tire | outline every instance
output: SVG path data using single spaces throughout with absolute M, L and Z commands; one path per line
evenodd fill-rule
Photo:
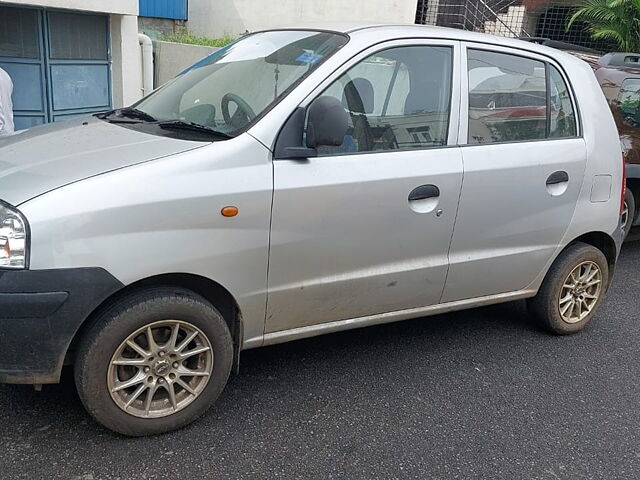
M 630 232 L 632 228 L 633 223 L 635 219 L 636 206 L 635 201 L 635 197 L 633 191 L 627 186 L 625 197 L 626 215 L 626 220 L 621 219 L 621 227 L 623 230 L 623 236 L 625 240 Z
M 221 314 L 205 299 L 187 290 L 167 287 L 139 291 L 117 301 L 96 317 L 80 341 L 74 366 L 75 382 L 81 401 L 89 413 L 101 424 L 112 431 L 129 436 L 155 435 L 184 427 L 200 417 L 217 399 L 226 385 L 233 363 L 233 342 L 226 323 Z M 131 387 L 123 388 L 123 384 L 128 381 L 134 382 Z M 127 340 L 135 344 L 139 349 L 132 348 Z M 149 328 L 153 339 L 151 344 L 148 336 Z
M 597 309 L 604 299 L 607 289 L 609 278 L 609 271 L 607 259 L 599 249 L 585 243 L 577 242 L 568 247 L 556 260 L 550 269 L 537 295 L 528 302 L 530 311 L 548 331 L 560 335 L 574 334 L 582 330 L 592 319 Z M 589 287 L 585 287 L 584 282 L 597 268 L 599 273 L 588 283 Z M 565 287 L 575 283 L 578 278 L 582 284 L 573 289 Z M 586 273 L 587 268 L 591 268 L 590 273 Z M 599 283 L 595 283 L 595 278 L 599 278 Z M 584 304 L 579 298 L 584 298 Z M 584 277 L 580 277 L 584 271 Z M 571 312 L 566 310 L 572 308 Z

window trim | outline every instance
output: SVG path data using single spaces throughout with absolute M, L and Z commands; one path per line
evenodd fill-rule
M 521 50 L 514 48 L 476 42 L 461 42 L 461 84 L 460 127 L 458 133 L 458 146 L 463 147 L 480 147 L 493 145 L 556 141 L 583 138 L 582 118 L 574 89 L 563 67 L 552 58 L 540 53 Z M 545 63 L 545 81 L 550 83 L 550 71 L 549 66 L 555 67 L 560 74 L 568 90 L 572 107 L 576 118 L 576 135 L 564 137 L 549 137 L 550 132 L 546 132 L 545 139 L 514 140 L 486 143 L 469 143 L 468 138 L 469 104 L 468 63 L 468 50 L 476 50 L 506 54 Z M 549 114 L 550 90 L 547 83 L 547 112 Z M 547 114 L 547 127 L 550 131 L 550 115 Z
M 460 40 L 422 38 L 416 37 L 390 40 L 375 44 L 355 54 L 329 74 L 317 85 L 304 98 L 283 124 L 285 125 L 298 108 L 307 109 L 311 103 L 353 67 L 368 57 L 389 49 L 405 47 L 447 47 L 452 49 L 450 103 L 449 119 L 447 127 L 447 140 L 445 145 L 423 148 L 410 148 L 390 150 L 382 150 L 363 152 L 342 152 L 331 155 L 324 155 L 315 158 L 333 158 L 343 156 L 350 156 L 380 154 L 389 154 L 401 152 L 421 152 L 435 149 L 454 148 L 458 147 L 457 140 L 457 133 L 461 119 L 461 111 L 460 106 L 461 94 L 460 81 L 461 73 L 459 60 L 461 56 Z M 276 136 L 275 144 L 277 144 L 283 129 L 282 127 Z M 286 160 L 274 157 L 275 161 Z

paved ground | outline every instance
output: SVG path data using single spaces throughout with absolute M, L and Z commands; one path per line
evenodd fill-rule
M 615 479 L 640 478 L 640 242 L 626 245 L 608 301 L 590 327 L 580 335 L 562 338 L 542 333 L 526 314 L 522 302 L 359 330 L 243 353 L 242 374 L 233 378 L 216 407 L 192 427 L 176 433 L 153 438 L 131 440 L 115 436 L 95 425 L 82 410 L 70 378 L 37 394 L 30 387 L 0 386 L 0 479 L 30 478 L 107 479 L 224 478 L 352 478 Z

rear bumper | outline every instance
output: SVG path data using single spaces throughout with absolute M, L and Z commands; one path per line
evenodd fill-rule
M 0 383 L 20 383 L 31 384 L 56 383 L 59 379 L 65 356 L 75 334 L 91 312 L 107 298 L 124 286 L 106 271 L 99 268 L 79 268 L 35 271 L 27 270 L 18 271 L 0 270 Z

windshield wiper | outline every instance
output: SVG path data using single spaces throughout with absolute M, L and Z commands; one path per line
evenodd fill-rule
M 156 122 L 157 120 L 152 116 L 140 110 L 130 107 L 124 107 L 126 108 L 117 109 L 102 113 L 96 114 L 96 117 L 106 120 L 112 123 L 127 123 Z
M 113 112 L 121 116 L 129 118 L 136 119 L 148 122 L 155 122 L 156 120 L 155 118 L 147 113 L 132 107 L 119 108 Z
M 205 126 L 194 123 L 177 120 L 167 121 L 156 123 L 161 128 L 166 129 L 185 130 L 207 134 L 226 139 L 234 138 L 233 136 L 223 132 L 215 130 Z

